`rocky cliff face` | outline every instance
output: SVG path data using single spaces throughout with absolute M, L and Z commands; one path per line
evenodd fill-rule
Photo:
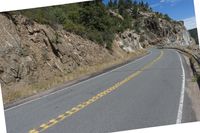
M 144 20 L 145 27 L 147 27 L 147 31 L 148 31 L 152 34 L 154 34 L 155 38 L 162 40 L 161 44 L 162 43 L 164 45 L 178 45 L 187 46 L 192 44 L 193 42 L 193 41 L 185 27 L 183 22 L 176 22 L 171 20 L 167 20 L 159 18 L 154 17 L 156 16 L 151 16 L 151 17 Z
M 166 20 L 165 18 L 159 17 L 156 13 L 152 12 L 139 12 L 137 18 L 133 23 L 133 25 L 134 29 L 130 29 L 121 34 L 120 35 L 120 39 L 119 44 L 125 51 L 132 52 L 139 48 L 140 49 L 145 47 L 149 45 L 170 45 L 187 46 L 195 44 L 195 42 L 186 29 L 183 22 L 178 22 L 171 20 Z
M 0 18 L 0 78 L 0 82 L 4 85 L 14 84 L 20 81 L 26 83 L 39 82 L 37 81 L 47 80 L 52 77 L 59 75 L 63 75 L 71 72 L 77 68 L 81 66 L 90 66 L 102 63 L 107 62 L 121 57 L 116 54 L 111 54 L 109 50 L 91 41 L 84 39 L 79 36 L 67 32 L 63 30 L 58 30 L 56 31 L 50 27 L 46 25 L 42 25 L 35 22 L 31 21 L 25 17 L 20 15 L 2 15 L 1 13 Z

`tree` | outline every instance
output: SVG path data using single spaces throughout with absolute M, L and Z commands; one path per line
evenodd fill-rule
M 139 9 L 137 8 L 139 7 L 135 6 L 132 8 L 132 12 L 131 12 L 134 18 L 137 18 Z
M 164 17 L 166 20 L 171 21 L 171 18 L 166 14 L 165 13 Z
M 142 0 L 143 1 L 139 2 L 139 5 L 142 7 L 144 7 L 144 1 Z
M 149 9 L 149 5 L 147 1 L 144 6 L 146 9 Z
M 125 0 L 119 0 L 118 3 L 118 8 L 120 15 L 124 16 L 125 12 L 125 8 L 126 4 L 125 5 Z
M 127 8 L 128 8 L 132 7 L 132 3 L 133 5 L 132 0 L 125 0 L 125 4 Z
M 136 0 L 134 0 L 133 3 L 134 6 L 137 6 L 138 4 Z
M 115 8 L 116 7 L 118 6 L 118 0 L 114 0 L 114 4 L 113 2 Z
M 114 5 L 113 1 L 111 0 L 109 0 L 108 5 L 108 6 L 112 8 Z

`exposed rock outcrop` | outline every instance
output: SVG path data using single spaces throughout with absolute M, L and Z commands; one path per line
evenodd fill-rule
M 145 20 L 145 25 L 149 31 L 156 35 L 157 37 L 162 39 L 163 41 L 162 43 L 166 45 L 170 44 L 175 45 L 180 45 L 187 46 L 192 44 L 193 43 L 194 43 L 188 32 L 184 26 L 183 22 L 180 22 L 168 21 L 164 19 L 154 17 L 150 17 L 150 18 Z
M 71 72 L 80 66 L 93 65 L 111 60 L 118 58 L 113 55 L 105 48 L 93 42 L 71 33 L 61 30 L 56 31 L 49 26 L 45 25 L 42 25 L 30 20 L 25 17 L 21 15 L 16 15 L 8 16 L 0 14 L 0 19 L 0 70 L 0 82 L 4 85 L 15 83 L 21 81 L 28 83 L 36 82 L 48 79 L 57 75 L 63 75 Z
M 146 11 L 148 12 L 138 12 L 138 18 L 133 21 L 133 29 L 130 29 L 120 34 L 120 39 L 119 44 L 121 48 L 128 52 L 133 52 L 137 49 L 140 49 L 145 47 L 149 45 L 170 45 L 187 46 L 195 44 L 194 40 L 186 29 L 183 22 L 182 21 L 176 22 L 178 21 L 168 20 L 165 18 L 159 17 L 156 13 Z
M 128 30 L 124 32 L 120 35 L 120 40 L 118 45 L 124 50 L 127 52 L 135 52 L 135 50 L 144 48 L 141 46 L 140 39 L 140 35 L 139 35 L 132 30 Z
M 108 11 L 110 15 L 118 18 L 122 20 L 124 20 L 124 18 L 119 14 L 111 10 L 108 10 Z

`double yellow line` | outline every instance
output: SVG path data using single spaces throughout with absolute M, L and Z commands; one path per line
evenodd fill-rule
M 160 55 L 155 59 L 154 60 L 147 64 L 139 70 L 130 75 L 124 79 L 122 81 L 118 82 L 111 87 L 101 92 L 89 99 L 72 108 L 64 113 L 60 115 L 54 119 L 52 119 L 45 123 L 40 125 L 38 128 L 33 129 L 28 132 L 31 133 L 39 133 L 44 131 L 60 122 L 76 113 L 85 108 L 96 101 L 103 97 L 107 95 L 121 86 L 132 79 L 140 74 L 146 69 L 147 69 L 153 65 L 156 62 L 163 56 L 163 51 L 161 51 Z

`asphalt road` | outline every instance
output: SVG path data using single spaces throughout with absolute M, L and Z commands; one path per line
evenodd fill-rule
M 144 57 L 120 67 L 66 88 L 42 97 L 14 107 L 7 109 L 5 113 L 7 128 L 7 133 L 37 133 L 41 132 L 48 133 L 98 133 L 111 132 L 148 127 L 165 125 L 196 120 L 191 108 L 190 102 L 185 91 L 185 79 L 187 79 L 188 71 L 183 57 L 174 50 L 165 50 L 151 49 L 151 53 Z

